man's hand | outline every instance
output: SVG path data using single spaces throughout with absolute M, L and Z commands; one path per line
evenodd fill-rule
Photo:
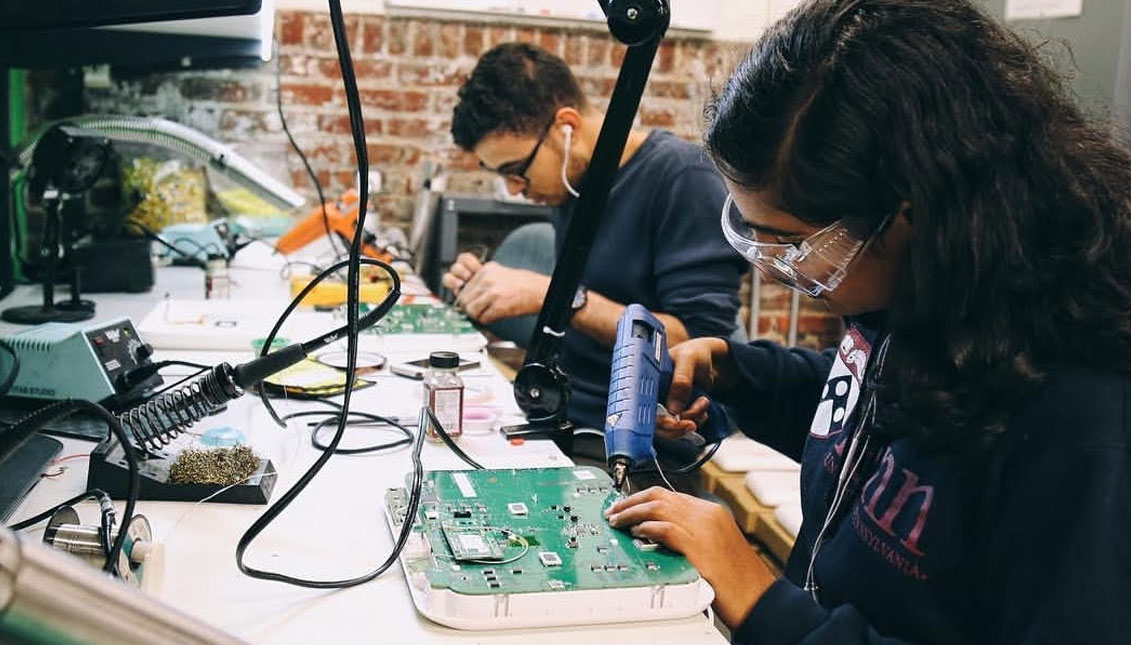
M 672 415 L 657 416 L 657 434 L 668 439 L 676 439 L 695 431 L 707 421 L 707 412 L 710 402 L 707 397 L 701 396 L 692 401 L 693 390 L 701 390 L 709 393 L 732 386 L 734 376 L 734 366 L 726 341 L 718 338 L 697 338 L 675 345 L 669 352 L 673 362 L 673 376 L 665 407 Z
M 442 285 L 458 296 L 460 292 L 465 285 L 483 266 L 478 257 L 470 253 L 465 253 L 460 254 L 442 278 Z
M 478 322 L 488 324 L 504 319 L 518 316 L 536 314 L 541 310 L 551 277 L 527 270 L 510 268 L 495 262 L 489 262 L 480 266 L 465 282 L 457 292 L 456 307 Z M 450 274 L 458 278 L 454 271 Z
M 608 521 L 614 528 L 627 529 L 634 536 L 653 540 L 672 550 L 683 554 L 716 591 L 715 608 L 720 618 L 731 629 L 738 627 L 764 592 L 777 579 L 768 566 L 749 544 L 729 512 L 719 505 L 687 495 L 654 487 L 618 501 L 605 512 Z

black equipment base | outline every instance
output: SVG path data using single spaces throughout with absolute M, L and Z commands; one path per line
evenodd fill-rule
M 49 322 L 79 322 L 93 318 L 95 313 L 95 306 L 93 302 L 80 300 L 77 305 L 69 301 L 58 303 L 51 307 L 45 307 L 41 305 L 32 305 L 15 307 L 4 310 L 0 317 L 5 321 L 16 324 L 33 325 Z
M 83 293 L 141 293 L 151 291 L 155 281 L 155 272 L 149 240 L 142 238 L 121 238 L 108 240 L 90 240 L 77 244 L 72 251 L 71 261 L 78 269 L 82 278 Z

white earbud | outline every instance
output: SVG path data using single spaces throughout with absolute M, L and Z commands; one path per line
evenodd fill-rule
M 572 143 L 573 128 L 569 123 L 562 126 L 565 141 L 564 146 L 563 162 L 561 170 L 561 177 L 563 184 L 569 193 L 576 199 L 580 196 L 578 191 L 573 188 L 569 181 L 567 173 L 568 165 Z

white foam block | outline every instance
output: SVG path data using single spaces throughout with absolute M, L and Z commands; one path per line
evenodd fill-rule
M 775 507 L 784 505 L 800 503 L 800 477 L 797 472 L 781 471 L 755 471 L 747 474 L 745 481 L 746 486 L 759 502 L 766 506 Z
M 790 536 L 796 539 L 800 529 L 803 519 L 802 510 L 799 499 L 797 504 L 785 504 L 778 507 L 774 510 L 774 516 L 778 523 L 788 532 Z
M 799 471 L 799 464 L 771 448 L 740 434 L 736 434 L 727 437 L 712 460 L 718 467 L 727 472 L 736 473 L 743 473 L 756 470 L 767 471 Z

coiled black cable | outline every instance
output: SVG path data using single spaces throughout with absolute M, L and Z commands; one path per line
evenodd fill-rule
M 349 426 L 381 424 L 404 433 L 405 437 L 398 440 L 377 445 L 358 448 L 337 448 L 334 454 L 345 455 L 352 455 L 369 454 L 391 450 L 414 443 L 411 431 L 395 420 L 379 415 L 354 411 L 349 413 L 349 419 L 363 419 L 364 423 L 347 422 Z M 319 442 L 319 433 L 331 424 L 339 422 L 339 413 L 332 415 L 313 425 L 311 437 L 311 443 L 314 448 L 323 451 L 329 451 L 329 445 Z
M 345 88 L 359 174 L 359 213 L 348 261 L 347 286 L 347 361 L 345 390 L 337 430 L 331 442 L 310 468 L 241 536 L 236 549 L 236 562 L 241 572 L 253 578 L 277 581 L 304 587 L 326 589 L 352 587 L 372 580 L 383 573 L 396 562 L 412 530 L 412 520 L 404 522 L 393 549 L 387 559 L 374 570 L 362 576 L 346 580 L 314 581 L 253 568 L 244 563 L 244 554 L 256 537 L 284 510 L 294 501 L 337 450 L 345 432 L 356 378 L 356 362 L 360 329 L 358 312 L 361 257 L 360 248 L 368 199 L 368 162 L 361 108 L 341 7 L 340 0 L 329 0 L 330 18 Z M 426 422 L 422 412 L 415 448 L 412 453 L 413 473 L 406 518 L 414 518 L 419 505 L 423 484 L 423 467 L 420 456 L 423 445 Z M 378 314 L 377 320 L 388 311 L 399 296 L 399 279 L 394 270 L 383 263 L 394 280 L 394 290 L 382 305 L 365 317 Z M 289 306 L 264 343 L 265 350 L 269 347 L 283 322 L 315 283 L 313 282 Z M 341 335 L 330 333 L 317 340 L 325 341 L 322 346 L 340 339 Z
M 394 441 L 361 448 L 338 448 L 335 453 L 341 455 L 352 455 L 369 454 L 393 449 L 412 444 L 413 438 L 413 432 L 396 420 L 381 415 L 359 412 L 351 412 L 349 417 L 363 420 L 359 422 L 348 421 L 347 426 L 353 426 L 381 424 L 397 430 L 404 434 L 404 438 Z M 329 445 L 321 443 L 318 439 L 319 433 L 332 423 L 336 423 L 343 407 L 328 399 L 318 399 L 315 401 L 336 409 L 335 411 L 310 410 L 291 413 L 280 418 L 284 422 L 297 418 L 312 417 L 325 417 L 320 421 L 313 422 L 309 424 L 312 430 L 311 443 L 314 448 L 325 451 L 329 449 Z

